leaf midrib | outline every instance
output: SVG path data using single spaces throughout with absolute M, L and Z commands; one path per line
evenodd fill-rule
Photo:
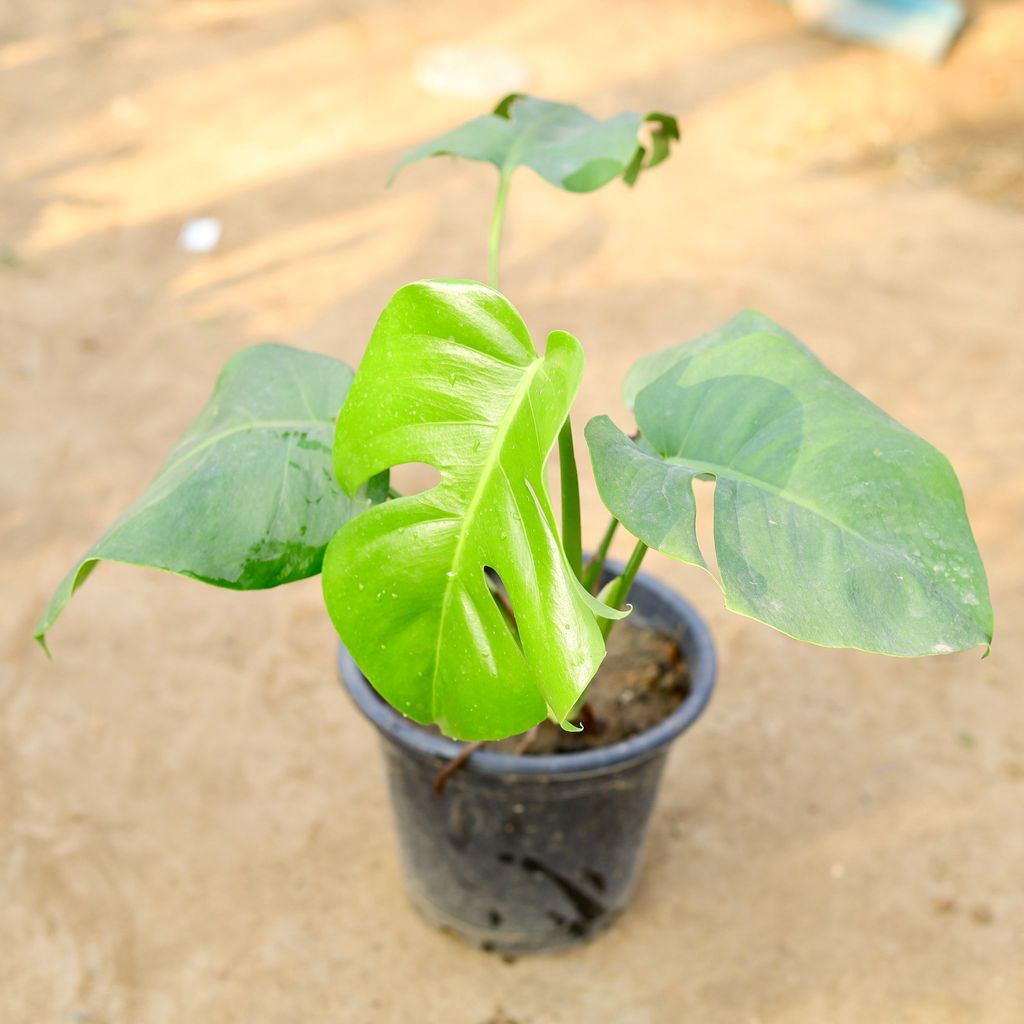
M 907 554 L 896 547 L 879 540 L 868 537 L 848 524 L 834 518 L 810 502 L 797 500 L 781 488 L 732 468 L 709 462 L 699 462 L 699 468 L 695 468 L 698 464 L 685 460 L 680 456 L 668 457 L 672 463 L 697 473 L 705 472 L 730 478 L 775 495 L 781 499 L 805 510 L 832 524 L 842 532 L 852 535 L 868 547 L 887 552 L 905 561 L 919 582 L 931 593 L 935 594 L 959 616 L 973 622 L 973 618 L 956 605 L 941 588 L 936 588 L 926 572 Z
M 461 559 L 466 540 L 471 531 L 473 520 L 487 486 L 496 466 L 500 470 L 500 461 L 505 441 L 523 405 L 528 399 L 533 380 L 545 360 L 538 357 L 524 369 L 523 377 L 517 385 L 506 410 L 497 426 L 493 441 L 487 454 L 481 465 L 476 485 L 465 510 L 451 562 L 452 575 L 447 576 L 444 591 L 435 647 L 435 653 L 431 684 L 431 706 L 435 720 L 439 719 L 436 702 L 438 691 L 438 675 L 445 632 L 445 623 L 454 586 L 461 583 Z
M 173 452 L 160 475 L 176 468 L 199 453 L 235 434 L 257 430 L 263 430 L 331 427 L 331 421 L 327 419 L 299 420 L 290 419 L 286 420 L 256 420 L 230 427 L 211 435 L 175 459 Z
M 697 474 L 703 472 L 735 480 L 772 494 L 829 522 L 842 532 L 852 535 L 869 547 L 895 555 L 905 561 L 918 582 L 929 592 L 941 599 L 958 617 L 977 625 L 973 617 L 965 612 L 940 588 L 935 587 L 925 571 L 908 555 L 896 547 L 866 536 L 848 524 L 836 519 L 809 502 L 794 499 L 791 494 L 772 484 L 729 467 L 710 462 L 696 462 L 688 460 L 681 456 L 664 456 L 669 463 Z
M 154 479 L 149 489 L 116 520 L 97 542 L 97 546 L 115 534 L 124 523 L 152 510 L 177 492 L 188 481 L 187 477 L 173 480 L 170 485 L 164 484 L 181 466 L 203 451 L 235 434 L 258 430 L 306 428 L 331 426 L 328 420 L 263 420 L 234 426 L 218 432 L 178 457 L 173 453 Z M 285 468 L 293 448 L 292 439 L 288 439 L 289 443 L 284 456 Z M 153 489 L 162 484 L 167 488 L 160 493 L 152 494 Z
M 702 460 L 692 460 L 680 455 L 666 457 L 667 461 L 697 474 L 705 473 L 747 484 L 755 488 L 772 494 L 784 501 L 801 508 L 830 523 L 841 531 L 850 534 L 868 545 L 896 553 L 913 565 L 912 560 L 904 553 L 882 541 L 866 536 L 849 524 L 835 518 L 813 503 L 798 497 L 792 492 L 729 466 Z

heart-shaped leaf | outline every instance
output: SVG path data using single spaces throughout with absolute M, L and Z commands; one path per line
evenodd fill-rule
M 958 480 L 945 457 L 829 372 L 806 348 L 765 317 L 747 312 L 712 334 L 639 363 L 626 383 L 642 438 L 633 442 L 605 417 L 594 418 L 586 428 L 599 490 L 609 510 L 645 543 L 688 563 L 705 565 L 694 531 L 693 477 L 715 477 L 715 548 L 727 606 L 797 638 L 825 646 L 848 647 L 901 656 L 945 653 L 991 642 L 992 616 L 984 571 L 970 529 Z
M 430 490 L 388 502 L 346 524 L 327 548 L 323 578 L 325 601 L 338 632 L 375 688 L 395 707 L 420 723 L 436 722 L 447 734 L 462 739 L 497 739 L 528 729 L 550 712 L 563 723 L 603 659 L 604 647 L 595 614 L 619 617 L 592 598 L 573 575 L 561 545 L 544 478 L 545 460 L 570 409 L 582 375 L 583 353 L 575 338 L 559 331 L 550 335 L 545 355 L 539 357 L 518 314 L 502 295 L 475 282 L 422 282 L 400 289 L 382 313 L 337 424 L 334 465 L 342 486 L 352 490 L 370 476 L 405 462 L 427 462 L 440 470 L 441 482 Z M 498 574 L 515 617 L 514 631 L 489 586 L 487 569 Z
M 205 408 L 174 449 L 148 490 L 77 563 L 55 592 L 35 631 L 40 643 L 74 593 L 101 559 L 160 569 L 227 588 L 262 590 L 319 573 L 326 544 L 342 523 L 386 496 L 386 480 L 379 479 L 350 498 L 339 489 L 332 472 L 331 447 L 336 417 L 354 375 L 345 364 L 332 358 L 276 344 L 262 344 L 242 351 L 228 361 Z
M 678 122 L 669 115 L 654 112 L 644 116 L 626 111 L 604 121 L 598 120 L 575 106 L 513 93 L 500 102 L 492 114 L 477 117 L 445 134 L 408 150 L 397 163 L 392 178 L 406 165 L 432 156 L 451 155 L 494 164 L 505 179 L 520 165 L 528 166 L 550 183 L 569 192 L 591 192 L 620 177 L 632 186 L 642 170 L 656 165 L 668 156 L 670 144 L 679 138 Z M 649 142 L 645 145 L 639 135 L 646 124 Z

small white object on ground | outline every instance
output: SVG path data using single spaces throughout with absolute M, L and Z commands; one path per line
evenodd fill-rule
M 182 227 L 178 237 L 178 246 L 182 251 L 193 254 L 204 254 L 212 252 L 218 247 L 222 233 L 221 223 L 215 218 L 208 217 L 190 220 Z
M 111 102 L 108 109 L 111 116 L 120 123 L 132 129 L 142 129 L 148 125 L 148 117 L 145 110 L 133 99 L 128 96 L 122 95 L 114 98 Z
M 440 97 L 467 99 L 487 99 L 524 90 L 529 80 L 529 70 L 525 63 L 513 53 L 501 49 L 459 45 L 438 45 L 420 52 L 415 58 L 413 72 L 416 83 L 426 92 Z

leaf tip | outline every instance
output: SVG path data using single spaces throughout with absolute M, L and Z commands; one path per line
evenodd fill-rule
M 53 657 L 47 643 L 45 630 L 41 630 L 34 633 L 33 638 L 41 648 L 49 660 L 52 661 Z
M 583 731 L 583 726 L 572 722 L 567 717 L 559 720 L 559 725 L 562 730 L 569 733 L 579 733 Z
M 506 119 L 510 118 L 512 105 L 519 100 L 524 98 L 526 94 L 520 93 L 510 93 L 500 100 L 493 110 L 492 114 Z

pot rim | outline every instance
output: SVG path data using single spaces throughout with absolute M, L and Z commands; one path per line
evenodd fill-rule
M 676 614 L 685 628 L 679 642 L 687 661 L 691 684 L 689 694 L 672 713 L 656 725 L 640 734 L 604 747 L 581 751 L 543 755 L 497 753 L 483 749 L 475 751 L 462 768 L 464 772 L 489 775 L 556 776 L 602 773 L 657 755 L 697 719 L 709 701 L 715 684 L 717 659 L 713 641 L 706 623 L 694 607 L 667 584 L 641 571 L 635 579 L 634 588 L 647 591 Z M 401 747 L 442 762 L 450 761 L 459 755 L 467 743 L 435 734 L 393 708 L 374 690 L 343 643 L 339 642 L 338 667 L 343 684 L 356 705 L 384 736 Z M 622 565 L 609 559 L 606 567 L 618 575 Z

